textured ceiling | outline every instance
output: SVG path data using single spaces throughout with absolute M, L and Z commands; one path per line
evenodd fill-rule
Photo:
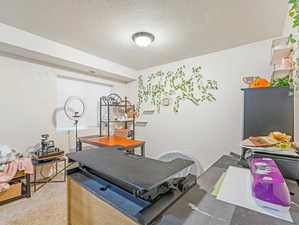
M 186 58 L 205 54 L 261 40 L 267 39 L 281 35 L 287 10 L 287 0 L 179 0 L 42 0 L 10 0 L 0 2 L 0 22 L 10 25 L 95 55 L 135 69 L 141 69 Z M 149 48 L 138 48 L 131 40 L 131 35 L 139 31 L 145 31 L 153 33 L 156 37 L 155 41 Z

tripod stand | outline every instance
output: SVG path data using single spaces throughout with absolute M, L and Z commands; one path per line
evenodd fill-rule
M 80 116 L 79 117 L 79 112 L 75 112 L 73 117 L 75 122 L 74 121 L 75 129 L 75 138 L 76 148 L 75 146 L 76 152 L 81 150 L 81 144 L 78 138 L 78 124 Z

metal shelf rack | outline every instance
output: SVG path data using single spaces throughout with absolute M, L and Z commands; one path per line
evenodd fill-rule
M 131 139 L 135 139 L 135 105 L 134 105 L 129 102 L 127 97 L 125 97 L 122 100 L 119 96 L 117 100 L 115 98 L 116 94 L 111 94 L 115 97 L 111 99 L 110 100 L 110 95 L 106 97 L 106 96 L 101 97 L 99 102 L 98 104 L 98 108 L 99 134 L 100 136 L 104 136 L 104 132 L 103 131 L 106 126 L 107 126 L 107 136 L 111 136 L 111 130 L 110 130 L 112 123 L 115 124 L 124 124 L 124 129 L 128 129 L 131 125 L 132 127 L 132 131 L 131 136 L 130 134 Z M 111 118 L 112 114 L 112 110 L 114 107 L 121 108 L 123 108 L 124 114 L 128 115 L 129 110 L 133 110 L 133 118 L 128 118 L 124 120 L 112 120 Z M 104 110 L 106 110 L 107 114 L 107 118 L 103 119 Z

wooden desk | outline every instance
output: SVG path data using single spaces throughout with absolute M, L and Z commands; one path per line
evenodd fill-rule
M 107 136 L 103 137 L 95 136 L 87 136 L 89 137 L 84 137 L 80 138 L 80 140 L 81 142 L 97 146 L 102 147 L 119 147 L 120 150 L 129 150 L 129 151 L 138 147 L 142 148 L 141 149 L 141 155 L 144 156 L 145 156 L 145 142 L 143 141 L 138 140 L 134 140 L 122 137 L 114 136 Z
M 111 205 L 102 200 L 98 198 L 86 189 L 72 179 L 68 178 L 67 183 L 67 191 L 68 195 L 67 199 L 68 209 L 68 215 L 67 224 L 70 225 L 118 225 L 116 224 L 125 225 L 139 225 L 137 223 L 111 206 Z

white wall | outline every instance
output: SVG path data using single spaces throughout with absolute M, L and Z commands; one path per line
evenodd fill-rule
M 40 135 L 44 133 L 50 133 L 52 138 L 56 139 L 58 146 L 67 151 L 69 142 L 68 135 L 73 136 L 73 132 L 56 132 L 53 120 L 53 114 L 56 107 L 57 95 L 57 88 L 56 75 L 61 75 L 105 83 L 115 85 L 112 90 L 125 96 L 126 90 L 126 85 L 122 83 L 114 82 L 84 75 L 77 73 L 37 64 L 19 59 L 8 57 L 4 55 L 0 55 L 0 104 L 1 108 L 0 119 L 0 144 L 7 144 L 22 152 L 29 146 L 37 143 L 40 139 Z M 80 134 L 84 135 L 89 134 L 96 134 L 97 129 L 80 131 Z M 70 143 L 75 143 L 72 139 Z
M 125 66 L 112 62 L 108 60 L 91 55 L 87 53 L 47 39 L 2 23 L 0 23 L 0 51 L 12 54 L 40 61 L 45 63 L 49 63 L 62 66 L 73 69 L 75 68 L 83 72 L 94 71 L 95 74 L 124 81 L 130 81 L 134 80 L 136 71 Z
M 232 151 L 239 153 L 239 145 L 242 134 L 242 120 L 243 100 L 240 88 L 241 82 L 241 77 L 257 75 L 269 78 L 271 74 L 270 57 L 270 51 L 271 41 L 267 40 L 243 46 L 210 54 L 180 61 L 140 71 L 139 74 L 146 75 L 160 70 L 165 71 L 175 71 L 178 66 L 186 65 L 188 72 L 195 65 L 199 65 L 203 68 L 202 73 L 205 79 L 216 79 L 219 83 L 219 91 L 215 93 L 218 101 L 210 103 L 204 103 L 198 106 L 188 103 L 182 103 L 179 114 L 174 113 L 171 107 L 162 107 L 161 112 L 153 115 L 145 115 L 141 118 L 149 121 L 147 127 L 137 127 L 137 138 L 146 140 L 146 152 L 148 156 L 156 157 L 166 152 L 173 151 L 180 151 L 192 155 L 197 158 L 205 169 L 221 156 Z M 129 96 L 133 97 L 136 101 L 137 95 L 137 82 L 133 82 L 128 85 Z

